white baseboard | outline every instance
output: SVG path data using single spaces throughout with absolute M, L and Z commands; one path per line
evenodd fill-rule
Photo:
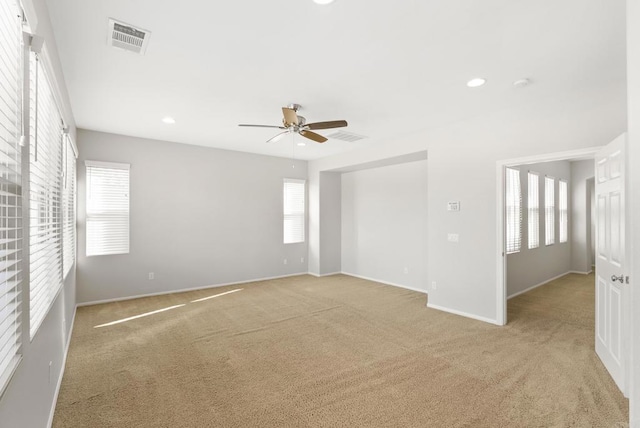
M 253 279 L 235 282 L 211 285 L 184 289 L 180 289 L 168 291 L 122 297 L 93 301 L 78 303 L 76 307 L 81 307 L 114 302 L 130 300 L 141 298 L 186 292 L 199 290 L 203 290 L 228 286 L 238 285 L 250 283 L 298 276 L 306 275 L 309 272 L 301 272 L 278 276 Z
M 396 283 L 394 283 L 373 278 L 342 271 L 341 273 L 345 275 L 350 276 L 361 279 L 370 281 L 401 288 L 410 290 L 425 294 L 429 294 L 424 290 L 415 288 Z
M 585 272 L 583 271 L 569 271 L 568 273 L 578 274 L 585 275 L 591 274 L 593 271 L 594 270 L 590 270 Z
M 571 273 L 578 273 L 580 272 L 569 271 L 554 277 L 546 280 L 542 282 L 527 288 L 527 289 L 520 291 L 508 296 L 507 299 L 508 300 L 515 297 L 528 292 L 534 289 L 553 281 L 567 275 Z
M 74 311 L 69 331 L 66 345 L 65 350 L 61 364 L 61 368 L 55 391 L 47 427 L 51 428 L 52 425 L 58 398 L 65 370 L 67 358 L 69 350 L 74 327 L 75 321 L 78 305 L 75 305 Z
M 438 310 L 457 315 L 488 323 L 501 326 L 495 319 L 488 318 L 471 314 L 461 311 L 436 305 L 427 302 L 427 307 L 429 308 Z

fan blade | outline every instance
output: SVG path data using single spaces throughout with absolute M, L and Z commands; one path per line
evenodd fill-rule
M 278 134 L 265 142 L 270 143 L 276 142 L 282 138 L 287 134 L 289 133 L 289 131 L 285 131 L 283 132 Z
M 304 127 L 312 130 L 327 129 L 343 127 L 349 126 L 348 125 L 347 121 L 341 120 L 337 120 L 339 121 L 333 121 L 319 122 L 307 124 Z
M 292 108 L 283 107 L 282 109 L 284 117 L 284 120 L 285 126 L 293 125 L 297 125 L 299 124 L 298 117 L 295 110 L 291 109 Z
M 327 138 L 319 134 L 309 131 L 304 130 L 300 131 L 300 134 L 305 137 L 319 143 L 323 143 L 327 141 Z
M 269 128 L 286 129 L 285 127 L 281 126 L 264 125 L 248 124 L 240 124 L 237 126 L 244 127 L 252 127 Z

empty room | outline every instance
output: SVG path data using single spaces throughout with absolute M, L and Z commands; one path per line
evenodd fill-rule
M 640 267 L 640 152 L 640 4 L 632 0 L 495 0 L 367 2 L 360 0 L 289 0 L 232 2 L 127 0 L 0 0 L 0 428 L 169 427 L 640 427 L 640 292 L 635 287 Z

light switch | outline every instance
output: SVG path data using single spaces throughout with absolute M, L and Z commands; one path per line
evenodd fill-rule
M 459 234 L 455 233 L 449 233 L 448 236 L 448 241 L 451 242 L 455 242 L 455 243 L 459 242 Z

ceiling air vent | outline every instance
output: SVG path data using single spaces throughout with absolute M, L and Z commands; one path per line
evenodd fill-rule
M 343 131 L 339 131 L 334 133 L 326 136 L 328 137 L 326 138 L 336 139 L 348 142 L 353 142 L 366 138 L 366 137 L 351 133 Z
M 130 25 L 113 19 L 109 19 L 109 33 L 108 44 L 114 47 L 143 55 L 145 54 L 151 32 Z

